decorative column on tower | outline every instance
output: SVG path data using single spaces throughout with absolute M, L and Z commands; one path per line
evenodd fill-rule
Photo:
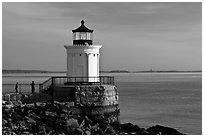
M 95 82 L 99 82 L 99 49 L 103 46 L 99 45 L 93 45 L 93 30 L 88 29 L 84 24 L 84 23 L 83 19 L 81 22 L 81 26 L 74 30 L 72 30 L 73 34 L 73 45 L 65 45 L 64 47 L 66 48 L 67 54 L 67 77 L 77 77 L 77 81 Z

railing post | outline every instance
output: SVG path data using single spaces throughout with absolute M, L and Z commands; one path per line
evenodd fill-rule
M 21 84 L 19 84 L 19 91 L 21 94 Z
M 39 84 L 39 92 L 41 92 L 42 88 L 42 84 Z
M 54 92 L 53 94 L 54 90 L 54 77 L 52 77 L 51 80 L 51 93 L 52 91 L 51 95 L 53 96 Z

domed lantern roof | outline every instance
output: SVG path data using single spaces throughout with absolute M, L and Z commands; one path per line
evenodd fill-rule
M 81 26 L 74 30 L 72 30 L 73 34 L 75 32 L 93 32 L 93 30 L 91 30 L 84 25 L 84 20 L 81 21 Z

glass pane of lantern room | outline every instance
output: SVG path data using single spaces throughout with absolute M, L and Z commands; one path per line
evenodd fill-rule
M 79 34 L 79 32 L 75 32 L 75 40 L 79 40 L 80 39 Z
M 86 33 L 82 32 L 80 34 L 80 38 L 81 40 L 85 40 L 86 38 Z
M 87 40 L 91 40 L 90 37 L 90 33 L 87 33 Z

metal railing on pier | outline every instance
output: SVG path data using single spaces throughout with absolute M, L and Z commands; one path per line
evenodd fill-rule
M 87 85 L 104 85 L 102 84 L 110 85 L 114 85 L 114 77 L 110 76 L 106 76 L 92 77 L 73 77 L 59 76 L 55 76 L 50 78 L 44 82 L 40 84 L 35 84 L 35 92 L 39 92 L 52 89 L 53 87 L 62 86 L 70 86 Z M 2 88 L 3 92 L 2 92 L 3 94 L 8 93 L 14 93 L 16 92 L 15 88 L 15 84 L 2 84 Z M 18 86 L 18 92 L 25 93 L 31 93 L 31 85 L 29 84 L 23 84 L 19 83 Z
M 56 77 L 52 77 L 47 80 L 48 81 L 43 82 L 40 86 L 40 91 L 43 91 L 48 89 L 51 88 L 59 86 L 70 86 L 87 85 L 100 85 L 104 84 L 109 85 L 114 85 L 114 77 L 110 76 L 106 76 L 92 77 L 74 77 L 58 76 L 54 76 Z
M 15 88 L 16 84 L 2 84 L 2 94 L 12 93 L 16 93 L 16 89 Z M 19 92 L 26 94 L 32 93 L 31 92 L 31 85 L 27 83 L 28 84 L 24 83 L 24 84 L 19 83 L 18 86 L 18 93 L 21 93 Z M 35 92 L 40 92 L 42 87 L 42 84 L 35 84 Z

